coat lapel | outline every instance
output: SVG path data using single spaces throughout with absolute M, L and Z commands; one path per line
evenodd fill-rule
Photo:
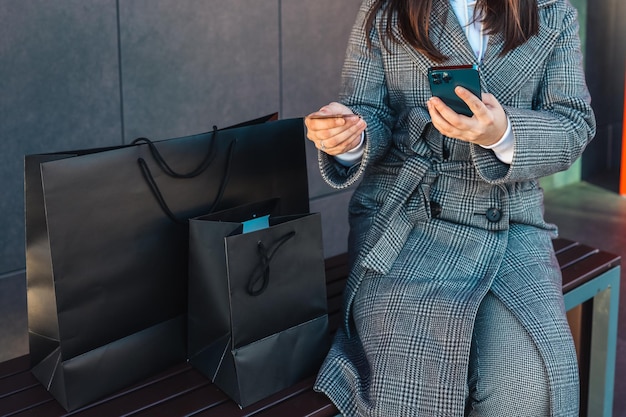
M 512 99 L 545 62 L 559 36 L 559 30 L 545 25 L 541 25 L 538 34 L 529 39 L 522 48 L 517 48 L 502 56 L 500 54 L 504 46 L 504 37 L 500 34 L 491 35 L 483 61 L 480 65 L 481 76 L 484 90 L 497 97 L 501 104 L 510 104 Z M 542 8 L 555 1 L 553 0 L 539 0 L 539 7 Z
M 460 24 L 448 0 L 442 1 L 435 1 L 433 5 L 433 10 L 430 23 L 431 27 L 431 32 L 430 36 L 433 43 L 442 53 L 450 58 L 446 61 L 445 65 L 457 65 L 478 64 L 477 60 L 466 36 L 463 28 Z
M 512 104 L 512 99 L 527 83 L 529 78 L 533 76 L 546 60 L 559 36 L 559 32 L 556 28 L 552 28 L 542 24 L 539 29 L 539 33 L 528 40 L 523 47 L 514 49 L 503 56 L 499 55 L 504 48 L 504 37 L 501 33 L 490 35 L 485 55 L 480 65 L 481 78 L 483 90 L 492 94 L 504 105 Z M 538 7 L 542 9 L 557 0 L 538 0 Z

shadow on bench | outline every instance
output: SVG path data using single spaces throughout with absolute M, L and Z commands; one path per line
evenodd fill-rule
M 0 416 L 37 417 L 82 416 L 148 416 L 153 417 L 198 416 L 240 416 L 330 417 L 338 414 L 336 409 L 325 396 L 312 390 L 313 376 L 287 389 L 242 410 L 206 378 L 187 364 L 183 363 L 91 405 L 68 414 L 30 373 L 28 355 L 0 363 Z M 619 285 L 619 269 L 620 257 L 565 239 L 554 240 L 554 245 L 563 274 L 563 290 L 566 297 L 566 305 L 570 312 L 582 305 L 572 332 L 577 336 L 577 346 L 581 368 L 583 399 L 583 410 L 587 409 L 587 394 L 589 387 L 592 345 L 590 327 L 594 306 L 586 307 L 600 291 L 601 287 L 588 288 L 584 286 L 610 274 L 610 283 L 601 286 Z M 342 293 L 348 273 L 347 256 L 340 255 L 326 260 L 326 276 L 330 326 L 333 331 L 340 325 Z M 593 404 L 594 410 L 603 407 L 602 413 L 590 412 L 590 416 L 610 415 L 605 412 L 612 409 L 612 376 L 605 376 L 603 380 L 611 382 L 610 389 L 607 383 L 601 394 L 600 406 Z M 609 334 L 609 351 L 605 356 L 604 367 L 611 368 L 610 338 Z M 613 346 L 613 364 L 615 351 Z M 611 404 L 602 404 L 608 400 Z

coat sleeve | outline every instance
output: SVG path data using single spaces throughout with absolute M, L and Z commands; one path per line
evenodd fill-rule
M 381 51 L 381 47 L 377 29 L 373 28 L 370 33 L 366 33 L 365 24 L 369 10 L 374 2 L 370 0 L 365 0 L 360 9 L 350 37 L 343 68 L 341 91 L 339 101 L 363 117 L 367 124 L 364 153 L 359 163 L 351 167 L 342 166 L 332 157 L 320 151 L 318 157 L 322 176 L 327 183 L 336 188 L 345 188 L 357 182 L 368 164 L 379 160 L 390 147 L 391 129 L 394 123 L 395 117 L 390 106 Z M 371 42 L 371 49 L 367 44 L 368 37 Z
M 595 118 L 590 103 L 591 99 L 586 86 L 581 53 L 576 10 L 564 1 L 566 5 L 559 37 L 544 67 L 543 76 L 540 87 L 533 101 L 533 109 L 524 109 L 513 107 L 505 107 L 515 138 L 513 159 L 510 165 L 501 163 L 491 151 L 472 144 L 472 156 L 482 178 L 493 184 L 535 179 L 565 170 L 571 166 L 581 155 L 586 146 L 596 134 Z M 541 13 L 553 13 L 554 9 L 543 9 Z

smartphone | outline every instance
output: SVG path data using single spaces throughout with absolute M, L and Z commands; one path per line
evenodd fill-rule
M 480 79 L 477 65 L 460 65 L 458 66 L 442 66 L 429 68 L 428 73 L 429 82 L 432 95 L 440 98 L 448 106 L 458 113 L 471 117 L 473 114 L 465 102 L 458 97 L 454 91 L 456 86 L 462 86 L 481 99 Z

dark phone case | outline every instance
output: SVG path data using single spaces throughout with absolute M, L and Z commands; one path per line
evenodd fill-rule
M 454 91 L 455 86 L 462 86 L 470 91 L 479 98 L 481 97 L 480 82 L 478 70 L 475 65 L 465 65 L 461 66 L 433 67 L 428 70 L 428 77 L 432 95 L 438 97 L 444 101 L 444 103 L 458 113 L 471 117 L 473 114 L 467 105 L 458 97 Z

